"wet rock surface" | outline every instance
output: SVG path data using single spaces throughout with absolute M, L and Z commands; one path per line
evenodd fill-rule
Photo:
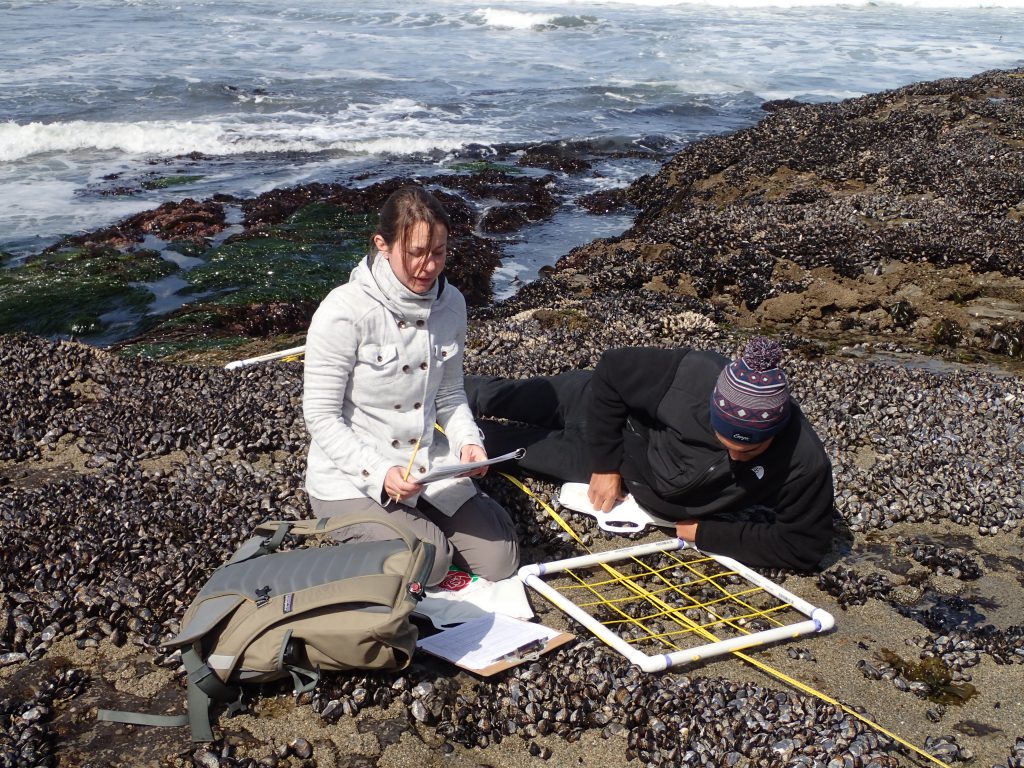
M 309 514 L 302 482 L 307 436 L 301 418 L 301 365 L 281 363 L 226 372 L 217 366 L 171 365 L 23 334 L 0 336 L 0 744 L 0 765 L 338 766 L 551 764 L 877 767 L 924 763 L 855 715 L 862 714 L 949 764 L 1018 766 L 1023 758 L 1024 631 L 1021 626 L 1024 496 L 1024 384 L 1019 376 L 975 368 L 936 370 L 827 354 L 827 328 L 795 321 L 777 326 L 795 396 L 821 436 L 835 468 L 837 533 L 819 574 L 767 574 L 837 617 L 836 631 L 753 653 L 760 662 L 830 697 L 821 699 L 733 658 L 654 676 L 641 673 L 541 601 L 533 602 L 543 622 L 578 633 L 578 641 L 497 678 L 479 679 L 421 656 L 402 673 L 328 675 L 315 692 L 294 698 L 283 684 L 251 689 L 241 714 L 218 713 L 217 743 L 191 746 L 185 730 L 155 731 L 96 723 L 96 707 L 181 712 L 185 701 L 181 657 L 161 650 L 204 580 L 262 519 Z M 506 302 L 474 309 L 466 361 L 470 372 L 525 376 L 593 365 L 605 348 L 621 345 L 691 345 L 732 354 L 768 297 L 743 308 L 765 286 L 724 270 L 713 247 L 695 272 L 673 227 L 692 213 L 721 221 L 709 238 L 749 232 L 750 210 L 787 205 L 816 221 L 817 243 L 833 238 L 819 198 L 748 205 L 739 202 L 772 167 L 772 135 L 793 124 L 786 164 L 801 174 L 826 161 L 853 177 L 853 159 L 873 156 L 878 178 L 919 179 L 924 209 L 933 195 L 963 206 L 976 195 L 980 231 L 1019 236 L 987 210 L 1010 188 L 984 164 L 969 167 L 961 180 L 921 171 L 901 159 L 886 172 L 861 123 L 911 143 L 926 116 L 948 142 L 931 142 L 956 158 L 956 132 L 982 122 L 1001 143 L 1020 100 L 1015 72 L 920 86 L 838 105 L 788 106 L 770 113 L 771 126 L 696 145 L 629 193 L 645 211 L 635 229 L 619 241 L 592 244 L 568 254 L 558 270 Z M 533 500 L 495 473 L 480 484 L 514 516 L 526 563 L 566 557 L 579 549 Z M 846 279 L 887 306 L 867 252 L 856 252 L 846 268 L 809 246 L 792 257 L 794 285 L 809 268 L 836 292 Z M 882 267 L 994 286 L 999 280 L 974 273 L 979 263 L 1012 286 L 1018 274 L 1009 250 L 994 260 L 946 265 L 914 256 Z M 312 203 L 305 193 L 286 192 L 245 212 L 270 234 Z M 569 518 L 586 545 L 600 550 L 623 545 L 586 516 Z M 346 216 L 347 191 L 323 187 L 315 200 Z M 861 149 L 840 163 L 831 131 Z M 989 117 L 950 121 L 945 110 L 966 109 L 965 102 Z M 525 477 L 539 498 L 551 501 L 556 486 Z M 807 188 L 833 190 L 836 170 Z M 917 318 L 929 317 L 929 304 L 909 298 Z M 996 172 L 1020 149 L 1005 143 Z M 907 329 L 917 328 L 914 313 L 896 313 Z M 694 198 L 711 168 L 720 178 Z M 861 242 L 858 222 L 846 246 L 855 252 Z M 916 343 L 910 333 L 892 340 L 899 349 Z
M 216 201 L 197 201 L 187 198 L 177 203 L 165 203 L 154 210 L 141 213 L 113 226 L 95 232 L 63 239 L 49 250 L 60 250 L 69 246 L 92 245 L 104 245 L 116 248 L 125 248 L 143 240 L 146 235 L 154 235 L 169 241 L 190 241 L 202 243 L 218 234 L 226 227 L 223 205 Z
M 502 161 L 456 160 L 443 173 L 413 177 L 399 176 L 358 187 L 321 183 L 272 190 L 247 200 L 217 194 L 211 200 L 169 202 L 103 229 L 66 238 L 0 272 L 0 291 L 14 298 L 0 309 L 0 332 L 26 331 L 108 345 L 149 357 L 168 357 L 176 352 L 197 353 L 259 343 L 264 337 L 304 332 L 319 301 L 333 286 L 346 281 L 351 268 L 367 252 L 379 209 L 395 188 L 414 183 L 426 186 L 440 199 L 452 219 L 446 275 L 465 295 L 469 305 L 487 305 L 493 297 L 491 278 L 500 261 L 504 246 L 528 226 L 548 221 L 570 201 L 566 172 L 526 166 L 522 147 L 506 146 L 499 149 Z M 584 145 L 558 149 L 583 164 Z M 182 184 L 199 176 L 178 175 L 160 178 Z M 63 312 L 46 314 L 40 310 L 58 304 Z M 549 157 L 554 149 L 541 147 L 537 159 Z M 170 188 L 150 180 L 148 189 Z M 86 290 L 68 289 L 80 281 Z
M 636 286 L 710 302 L 723 318 L 736 325 L 790 331 L 829 342 L 880 341 L 972 359 L 990 353 L 1020 358 L 1024 303 L 1024 231 L 1020 180 L 1024 175 L 1024 148 L 1019 144 L 1024 116 L 1024 72 L 1019 70 L 932 82 L 828 105 L 774 104 L 768 117 L 751 129 L 694 143 L 663 166 L 661 171 L 632 185 L 627 198 L 640 210 L 634 227 L 616 240 L 595 242 L 564 257 L 543 292 L 574 295 L 579 276 L 597 272 L 607 277 L 588 286 L 600 296 Z

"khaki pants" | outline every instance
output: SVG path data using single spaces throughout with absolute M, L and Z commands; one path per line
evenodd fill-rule
M 327 501 L 309 497 L 314 515 L 320 517 L 350 514 L 380 513 L 383 508 L 395 523 L 405 527 L 415 536 L 434 545 L 436 554 L 427 585 L 434 585 L 442 581 L 451 564 L 493 581 L 503 579 L 515 573 L 519 563 L 519 546 L 515 534 L 515 527 L 507 511 L 487 495 L 479 492 L 449 517 L 422 499 L 415 509 L 391 501 L 385 508 L 368 498 Z M 341 541 L 381 540 L 394 538 L 394 532 L 383 526 L 366 523 L 343 527 L 331 535 Z

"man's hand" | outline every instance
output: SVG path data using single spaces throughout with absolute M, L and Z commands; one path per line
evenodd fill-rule
M 384 490 L 391 499 L 398 502 L 405 498 L 421 492 L 424 489 L 422 485 L 411 480 L 403 479 L 406 472 L 405 468 L 397 466 L 393 466 L 388 471 L 385 477 L 384 484 Z
M 593 473 L 588 487 L 588 499 L 594 508 L 603 512 L 609 512 L 617 503 L 625 498 L 622 486 L 621 474 L 615 472 L 607 473 Z
M 482 446 L 474 444 L 467 444 L 461 449 L 460 456 L 461 463 L 471 463 L 486 460 L 488 457 L 486 451 Z M 487 472 L 489 467 L 485 466 L 463 475 L 467 477 L 483 477 Z
M 693 520 L 681 521 L 676 523 L 676 532 L 678 537 L 690 543 L 694 543 L 696 538 L 697 532 L 698 522 Z

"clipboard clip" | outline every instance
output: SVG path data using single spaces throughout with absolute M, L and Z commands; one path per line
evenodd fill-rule
M 547 644 L 547 640 L 543 638 L 539 638 L 528 642 L 501 655 L 495 658 L 491 662 L 492 664 L 501 662 L 512 661 L 518 663 L 538 660 L 542 651 L 544 650 Z

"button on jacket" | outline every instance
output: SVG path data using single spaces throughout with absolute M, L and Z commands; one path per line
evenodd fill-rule
M 365 496 L 381 503 L 385 475 L 392 466 L 408 467 L 418 439 L 420 443 L 409 479 L 435 465 L 457 463 L 463 445 L 484 443 L 468 406 L 463 386 L 463 356 L 466 333 L 466 310 L 463 295 L 442 277 L 426 295 L 415 294 L 398 280 L 385 258 L 378 253 L 353 268 L 349 283 L 332 290 L 314 314 L 306 339 L 303 408 L 305 421 L 311 437 L 305 485 L 310 495 L 323 500 L 341 500 Z M 477 491 L 468 477 L 429 484 L 422 495 L 442 511 L 451 515 Z M 444 428 L 447 440 L 434 429 L 435 420 Z M 412 507 L 417 497 L 401 500 Z

